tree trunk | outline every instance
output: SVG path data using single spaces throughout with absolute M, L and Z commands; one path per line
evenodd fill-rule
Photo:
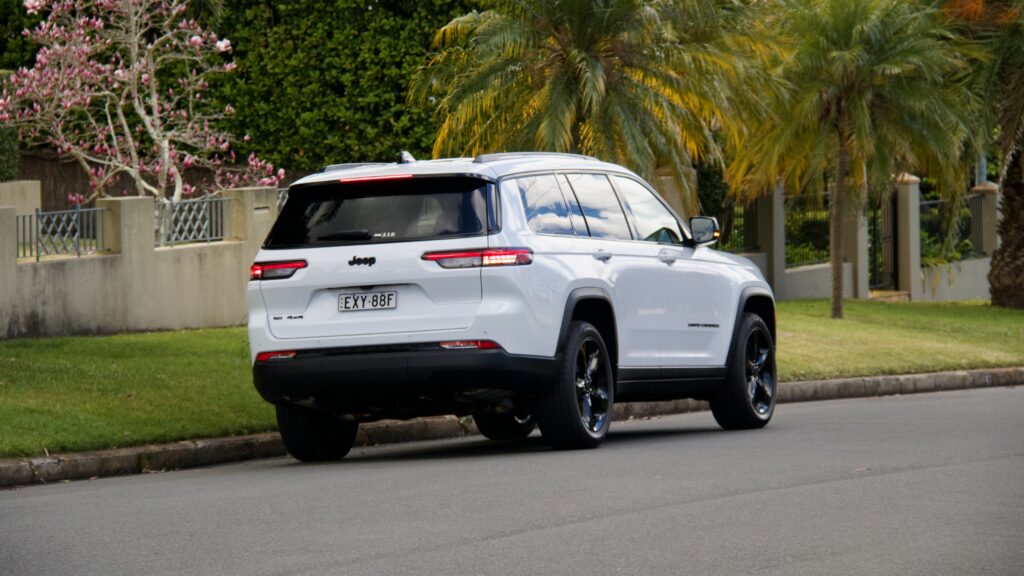
M 1024 309 L 1024 150 L 1014 155 L 1002 187 L 1002 199 L 1001 203 L 1002 215 L 999 227 L 1000 246 L 992 256 L 990 272 L 988 276 L 993 305 L 1010 308 Z
M 831 317 L 835 319 L 843 319 L 844 271 L 843 265 L 844 245 L 844 235 L 843 224 L 848 182 L 847 177 L 850 159 L 848 147 L 845 114 L 841 114 L 839 129 L 839 150 L 836 168 L 836 181 L 830 200 L 829 247 L 832 289 L 831 298 Z

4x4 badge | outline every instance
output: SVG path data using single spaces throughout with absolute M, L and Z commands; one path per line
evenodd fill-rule
M 347 263 L 351 266 L 362 265 L 366 265 L 370 266 L 374 265 L 376 261 L 375 257 L 361 258 L 353 256 L 351 260 Z

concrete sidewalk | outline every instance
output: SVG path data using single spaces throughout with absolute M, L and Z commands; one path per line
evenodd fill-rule
M 174 443 L 23 459 L 0 460 L 0 487 L 6 487 L 187 468 L 284 455 L 285 449 L 277 432 L 236 437 L 184 441 Z M 1007 368 L 781 383 L 779 399 L 782 403 L 933 392 L 959 389 L 1024 385 L 1024 367 Z M 355 443 L 359 446 L 461 437 L 478 433 L 471 420 L 446 416 L 403 421 L 384 421 L 361 426 Z M 680 400 L 669 402 L 617 404 L 615 416 L 618 420 L 706 410 L 708 403 L 691 400 Z

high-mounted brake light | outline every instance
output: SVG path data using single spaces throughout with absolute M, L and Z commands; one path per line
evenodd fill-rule
M 496 342 L 488 340 L 460 340 L 456 341 L 447 341 L 439 343 L 440 347 L 447 350 L 478 349 L 485 350 L 502 348 Z
M 256 357 L 256 362 L 264 362 L 278 360 L 284 360 L 294 358 L 298 352 L 295 351 L 271 351 L 267 352 L 259 352 Z
M 411 174 L 399 174 L 395 175 L 383 175 L 367 176 L 342 178 L 337 181 L 340 183 L 353 183 L 373 181 L 400 180 L 409 179 L 414 176 Z
M 268 280 L 290 278 L 299 269 L 306 268 L 308 263 L 304 260 L 297 260 L 295 261 L 269 262 L 258 262 L 251 265 L 250 272 L 250 281 L 257 280 Z
M 533 262 L 533 250 L 526 248 L 490 248 L 488 249 L 432 252 L 425 253 L 420 257 L 424 260 L 437 262 L 441 267 L 445 269 L 502 266 L 527 265 Z

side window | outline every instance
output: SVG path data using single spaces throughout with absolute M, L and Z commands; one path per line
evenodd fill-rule
M 582 208 L 591 237 L 598 238 L 621 239 L 633 239 L 624 214 L 613 189 L 606 176 L 599 174 L 566 174 L 567 178 Z
M 537 176 L 517 178 L 515 181 L 520 193 L 528 222 L 531 229 L 538 233 L 568 235 L 573 235 L 573 228 L 569 218 L 569 211 L 554 175 Z
M 558 181 L 569 204 L 570 218 L 574 229 L 577 236 L 589 236 L 589 231 L 583 213 L 582 209 L 564 174 L 557 175 Z
M 645 241 L 667 244 L 676 244 L 681 243 L 683 237 L 678 222 L 672 214 L 649 189 L 632 179 L 624 177 L 613 176 L 615 183 L 635 220 L 640 238 Z

